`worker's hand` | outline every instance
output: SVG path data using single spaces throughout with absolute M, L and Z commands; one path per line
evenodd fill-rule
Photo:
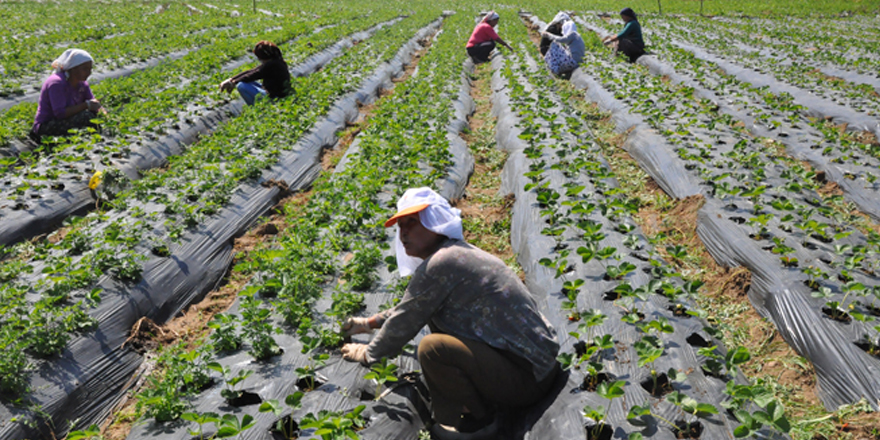
M 95 100 L 96 99 L 93 99 L 86 101 L 88 111 L 95 113 L 96 113 L 100 112 L 103 108 L 99 101 Z
M 354 362 L 358 362 L 364 365 L 368 365 L 367 358 L 367 344 L 351 343 L 343 345 L 341 351 L 344 359 L 348 361 Z
M 222 82 L 221 83 L 219 87 L 221 91 L 230 92 L 234 89 L 235 85 L 232 79 L 227 79 Z
M 370 318 L 362 317 L 350 317 L 343 322 L 341 328 L 344 336 L 349 336 L 357 334 L 371 333 L 373 329 L 369 324 Z

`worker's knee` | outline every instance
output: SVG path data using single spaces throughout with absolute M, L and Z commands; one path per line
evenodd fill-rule
M 445 342 L 444 334 L 429 334 L 422 338 L 419 344 L 417 352 L 417 356 L 420 364 L 424 365 L 425 363 L 429 363 L 436 360 Z

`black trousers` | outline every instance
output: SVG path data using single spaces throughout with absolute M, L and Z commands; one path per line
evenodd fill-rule
M 497 44 L 493 41 L 486 41 L 467 48 L 468 55 L 472 58 L 475 63 L 481 63 L 488 62 L 490 54 Z
M 644 44 L 639 44 L 629 39 L 620 39 L 618 42 L 618 51 L 622 52 L 628 57 L 630 62 L 635 62 L 640 56 L 644 54 Z

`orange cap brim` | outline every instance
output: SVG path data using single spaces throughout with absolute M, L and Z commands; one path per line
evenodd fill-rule
M 384 227 L 389 227 L 395 225 L 399 218 L 419 212 L 431 205 L 429 204 L 419 204 L 402 210 L 398 212 L 384 223 Z

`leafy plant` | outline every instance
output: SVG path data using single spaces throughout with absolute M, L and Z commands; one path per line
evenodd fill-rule
M 273 430 L 280 433 L 287 439 L 294 439 L 298 437 L 299 433 L 295 420 L 293 419 L 292 412 L 302 407 L 301 400 L 305 393 L 298 391 L 285 397 L 285 404 L 291 410 L 291 414 L 288 415 L 286 424 L 284 418 L 279 418 Z M 261 403 L 259 410 L 261 413 L 270 412 L 279 417 L 283 411 L 280 404 L 277 400 L 271 399 Z
M 625 395 L 624 391 L 625 381 L 615 381 L 613 382 L 606 382 L 599 384 L 596 392 L 601 396 L 609 400 L 608 409 L 614 399 Z M 587 406 L 584 408 L 585 416 L 594 420 L 596 423 L 593 429 L 593 436 L 597 437 L 603 426 L 607 410 L 605 406 L 601 405 L 597 407 Z
M 371 366 L 371 371 L 364 376 L 364 379 L 369 380 L 375 380 L 376 384 L 377 384 L 374 396 L 376 401 L 380 399 L 382 386 L 387 382 L 397 382 L 398 380 L 396 373 L 398 367 L 396 364 L 389 362 L 387 358 L 383 357 L 379 362 L 375 363 Z
M 249 377 L 254 372 L 250 370 L 239 370 L 236 375 L 232 375 L 231 367 L 222 365 L 217 362 L 212 362 L 208 364 L 208 368 L 209 368 L 220 373 L 225 381 L 226 386 L 221 392 L 221 396 L 228 401 L 233 401 L 241 397 L 243 393 L 243 390 L 238 389 L 239 384 Z
M 221 419 L 218 414 L 211 412 L 202 414 L 191 412 L 185 412 L 180 417 L 184 420 L 198 424 L 198 430 L 188 430 L 189 434 L 193 436 L 198 436 L 199 440 L 204 440 L 204 431 L 203 426 L 208 423 L 212 423 L 216 426 L 220 425 Z
M 367 421 L 361 414 L 366 407 L 364 405 L 360 405 L 348 413 L 342 414 L 325 410 L 320 411 L 317 416 L 311 413 L 303 417 L 301 425 L 302 429 L 315 429 L 313 434 L 322 438 L 322 440 L 333 440 L 358 439 L 357 431 L 365 427 Z

